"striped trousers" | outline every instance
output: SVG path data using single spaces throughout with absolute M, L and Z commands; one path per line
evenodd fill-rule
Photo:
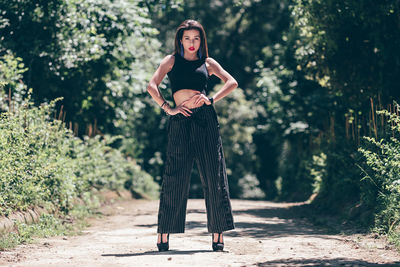
M 213 105 L 205 105 L 192 109 L 192 116 L 186 117 L 180 113 L 169 117 L 168 126 L 168 139 L 166 161 L 164 168 L 163 179 L 161 189 L 158 216 L 158 224 L 157 233 L 184 233 L 185 226 L 187 202 L 190 185 L 190 178 L 194 161 L 196 161 L 202 183 L 207 214 L 207 227 L 209 233 L 216 233 L 234 229 L 234 224 L 230 199 L 228 183 L 226 171 L 225 161 L 216 112 Z

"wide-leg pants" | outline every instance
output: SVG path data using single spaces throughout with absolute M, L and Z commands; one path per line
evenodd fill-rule
M 203 188 L 207 215 L 207 227 L 209 233 L 215 233 L 235 229 L 234 224 L 229 191 L 224 155 L 217 116 L 213 105 L 205 105 L 192 109 L 192 116 L 186 117 L 181 113 L 169 117 L 168 126 L 168 137 L 166 162 L 164 169 L 163 177 L 160 196 L 157 233 L 184 233 L 186 216 L 187 201 L 189 192 L 191 171 L 195 160 L 198 167 Z

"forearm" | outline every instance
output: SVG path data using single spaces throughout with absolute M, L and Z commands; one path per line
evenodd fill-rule
M 165 101 L 165 100 L 161 94 L 161 93 L 158 88 L 156 84 L 150 82 L 147 88 L 148 93 L 149 93 L 159 106 L 161 106 Z
M 168 115 L 171 110 L 171 107 L 170 107 L 168 102 L 164 99 L 159 90 L 157 85 L 151 82 L 150 82 L 147 88 L 148 93 L 149 93 L 156 102 Z
M 237 80 L 228 80 L 220 90 L 213 96 L 214 102 L 214 103 L 220 100 L 229 94 L 236 88 L 237 88 L 238 84 L 236 81 Z

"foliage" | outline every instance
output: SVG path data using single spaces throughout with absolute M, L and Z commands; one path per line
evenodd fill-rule
M 267 146 L 269 153 L 260 154 L 271 175 L 268 179 L 270 188 L 274 188 L 274 182 L 279 176 L 281 189 L 279 194 L 274 190 L 270 189 L 272 196 L 287 200 L 305 201 L 311 194 L 313 178 L 310 176 L 308 167 L 316 150 L 318 150 L 320 140 L 319 136 L 322 131 L 327 130 L 324 122 L 329 115 L 328 111 L 331 105 L 331 97 L 326 90 L 316 83 L 304 78 L 305 73 L 296 68 L 296 61 L 293 48 L 298 37 L 296 29 L 290 29 L 283 34 L 281 43 L 277 43 L 272 47 L 266 47 L 263 51 L 264 57 L 263 61 L 259 61 L 257 71 L 259 75 L 256 85 L 258 89 L 255 94 L 256 102 L 263 111 L 259 113 L 258 120 L 266 122 L 263 126 L 258 128 L 256 134 L 263 142 L 257 143 L 257 146 Z
M 39 205 L 48 202 L 68 213 L 73 204 L 73 199 L 94 188 L 108 188 L 114 190 L 122 188 L 126 180 L 131 179 L 131 175 L 140 173 L 132 162 L 127 161 L 118 150 L 112 149 L 108 144 L 107 136 L 101 140 L 100 136 L 93 138 L 82 140 L 74 136 L 70 130 L 65 129 L 61 121 L 49 119 L 50 111 L 54 104 L 54 100 L 48 105 L 43 105 L 38 108 L 30 106 L 15 113 L 2 113 L 0 132 L 1 167 L 0 192 L 1 214 L 5 214 L 17 209 L 25 209 L 33 205 Z M 136 190 L 148 190 L 153 194 L 157 189 L 154 184 L 151 188 L 146 182 L 138 181 Z
M 376 112 L 388 118 L 387 125 L 392 129 L 388 136 L 379 140 L 373 137 L 364 137 L 366 143 L 361 146 L 359 150 L 364 157 L 364 162 L 361 162 L 360 167 L 363 171 L 363 180 L 373 188 L 372 192 L 367 192 L 363 194 L 363 200 L 368 205 L 374 207 L 375 219 L 375 228 L 378 232 L 387 234 L 397 240 L 400 233 L 400 213 L 399 209 L 400 201 L 400 143 L 399 139 L 400 135 L 400 118 L 396 113 L 391 113 L 386 110 Z
M 292 31 L 295 35 L 295 42 L 291 43 L 291 53 L 295 59 L 292 69 L 302 74 L 303 80 L 318 84 L 322 94 L 316 95 L 319 105 L 312 104 L 316 109 L 316 114 L 325 114 L 317 120 L 309 121 L 310 128 L 318 134 L 317 140 L 319 145 L 309 150 L 311 156 L 321 152 L 327 155 L 326 166 L 320 185 L 319 195 L 315 200 L 316 205 L 333 212 L 343 212 L 344 206 L 352 206 L 357 205 L 364 190 L 370 190 L 361 183 L 359 171 L 355 168 L 355 164 L 360 161 L 357 151 L 357 139 L 362 135 L 369 136 L 374 122 L 367 118 L 369 112 L 375 113 L 371 98 L 377 99 L 380 107 L 385 106 L 394 98 L 398 97 L 398 80 L 393 78 L 398 76 L 398 59 L 400 55 L 396 48 L 399 42 L 399 28 L 393 26 L 398 24 L 399 7 L 392 1 L 383 1 L 379 2 L 341 1 L 334 0 L 328 1 L 295 0 L 291 6 L 292 26 Z
M 281 188 L 280 197 L 285 199 L 302 200 L 313 192 L 318 194 L 314 205 L 332 212 L 343 212 L 343 207 L 354 206 L 359 200 L 361 192 L 368 189 L 360 182 L 359 172 L 354 166 L 359 160 L 356 149 L 358 136 L 370 134 L 371 122 L 367 117 L 370 110 L 370 96 L 379 100 L 379 106 L 384 106 L 393 98 L 398 97 L 397 85 L 399 54 L 397 48 L 399 37 L 398 18 L 398 8 L 392 0 L 367 4 L 363 2 L 351 1 L 323 1 L 295 0 L 290 3 L 291 27 L 283 31 L 282 39 L 273 45 L 267 45 L 263 50 L 263 58 L 257 63 L 259 76 L 256 80 L 258 89 L 255 95 L 257 101 L 266 111 L 259 116 L 267 123 L 255 133 L 261 140 L 267 141 L 275 159 L 266 161 L 280 163 L 270 166 L 273 178 L 279 178 Z M 318 165 L 314 158 L 320 154 L 326 155 L 323 165 Z M 349 135 L 349 126 L 354 131 Z
M 299 28 L 300 37 L 296 49 L 296 55 L 299 61 L 299 67 L 307 72 L 307 77 L 329 88 L 335 94 L 341 97 L 341 101 L 357 110 L 365 104 L 365 100 L 381 94 L 383 103 L 390 103 L 392 98 L 400 97 L 398 90 L 400 84 L 397 78 L 399 74 L 399 62 L 400 56 L 398 49 L 400 42 L 399 14 L 400 8 L 396 1 L 347 1 L 333 0 L 327 1 L 295 0 L 292 10 L 292 15 L 294 19 L 294 26 Z
M 313 157 L 314 161 L 309 166 L 310 174 L 314 181 L 314 193 L 319 194 L 312 202 L 319 212 L 326 212 L 356 220 L 368 226 L 375 223 L 371 219 L 371 214 L 376 213 L 375 225 L 380 232 L 388 232 L 396 227 L 398 204 L 397 196 L 391 190 L 389 184 L 393 182 L 387 175 L 397 170 L 389 163 L 392 158 L 394 163 L 398 153 L 394 140 L 389 138 L 393 131 L 386 131 L 381 120 L 375 114 L 376 108 L 383 109 L 400 96 L 398 89 L 399 62 L 400 54 L 397 48 L 400 42 L 399 7 L 395 1 L 343 1 L 331 0 L 327 1 L 293 0 L 291 7 L 292 26 L 286 37 L 286 49 L 294 60 L 285 61 L 282 71 L 292 70 L 303 78 L 302 82 L 297 82 L 295 92 L 305 82 L 317 89 L 315 101 L 309 103 L 315 109 L 314 113 L 320 115 L 308 117 L 306 112 L 302 114 L 303 106 L 294 109 L 293 114 L 299 114 L 299 119 L 306 120 L 309 126 L 308 137 L 311 141 L 306 158 Z M 366 136 L 361 148 L 357 151 L 362 136 Z M 284 93 L 279 103 L 285 103 L 284 98 L 288 95 Z M 360 181 L 362 177 L 357 165 L 362 168 L 364 179 Z M 326 154 L 324 159 L 314 157 Z M 377 124 L 382 125 L 382 129 L 377 129 Z M 360 158 L 360 151 L 366 158 Z M 377 136 L 385 136 L 380 141 Z M 303 181 L 307 181 L 306 173 Z M 287 115 L 283 121 L 287 121 Z
M 360 160 L 354 144 L 346 140 L 343 136 L 338 135 L 336 138 L 336 142 L 326 143 L 323 148 L 323 152 L 326 153 L 325 168 L 323 169 L 319 169 L 322 175 L 319 184 L 318 196 L 313 200 L 313 207 L 321 213 L 327 213 L 342 216 L 343 218 L 347 217 L 351 217 L 351 209 L 358 205 L 360 200 L 360 195 L 362 191 L 362 186 L 360 172 L 356 167 L 356 165 Z
M 310 176 L 313 177 L 314 183 L 313 181 L 312 187 L 313 185 L 313 193 L 316 194 L 320 192 L 321 190 L 321 186 L 323 178 L 326 176 L 326 156 L 327 155 L 322 152 L 319 154 L 315 155 L 314 154 L 312 158 L 312 162 L 309 166 Z
M 56 103 L 58 110 L 63 107 L 63 114 L 67 123 L 71 122 L 75 133 L 80 136 L 89 135 L 88 128 L 92 128 L 94 134 L 118 134 L 124 137 L 113 143 L 113 147 L 119 147 L 125 156 L 130 156 L 156 178 L 160 175 L 162 163 L 159 159 L 160 149 L 165 141 L 161 133 L 165 123 L 155 102 L 151 100 L 146 90 L 147 83 L 161 58 L 159 50 L 160 44 L 156 38 L 157 30 L 153 28 L 147 14 L 147 9 L 138 6 L 138 1 L 119 0 L 83 1 L 60 0 L 32 2 L 33 1 L 2 1 L 0 19 L 3 23 L 0 29 L 1 42 L 0 47 L 0 54 L 13 54 L 28 68 L 24 75 L 14 76 L 17 86 L 20 80 L 34 89 L 32 99 L 38 104 L 60 96 L 64 98 Z M 15 101 L 19 97 L 16 88 L 12 88 L 12 96 Z M 5 88 L 4 92 L 0 92 L 2 99 L 6 100 L 9 88 Z
M 21 81 L 22 75 L 27 69 L 25 68 L 21 58 L 15 58 L 12 54 L 8 53 L 1 57 L 0 58 L 0 111 L 10 111 L 21 108 L 24 103 L 24 98 L 26 91 L 26 87 Z M 12 101 L 8 98 L 12 97 Z M 12 91 L 12 95 L 10 94 Z
M 260 183 L 256 176 L 248 174 L 245 175 L 245 176 L 238 181 L 238 185 L 241 189 L 240 199 L 263 199 L 265 198 L 265 194 L 261 189 L 259 186 Z
M 130 117 L 132 108 L 137 112 L 142 108 L 140 97 L 145 91 L 145 83 L 159 58 L 158 54 L 153 52 L 160 45 L 154 37 L 157 32 L 150 24 L 146 10 L 138 6 L 136 1 L 120 0 L 116 1 L 104 0 L 99 1 L 67 0 L 35 1 L 19 0 L 2 1 L 0 19 L 3 23 L 0 29 L 1 42 L 0 55 L 8 50 L 20 58 L 28 69 L 23 78 L 23 82 L 34 89 L 33 98 L 37 104 L 62 96 L 63 100 L 58 103 L 66 113 L 66 122 L 70 121 L 79 125 L 79 136 L 84 136 L 87 125 L 96 123 L 98 131 L 105 133 L 119 133 L 129 135 L 133 122 L 125 123 L 125 121 L 135 121 L 135 117 Z
M 58 99 L 37 107 L 32 104 L 29 93 L 17 110 L 0 113 L 0 214 L 8 214 L 15 210 L 23 210 L 33 205 L 44 205 L 49 203 L 68 214 L 73 206 L 73 200 L 94 188 L 100 189 L 107 188 L 114 190 L 122 188 L 127 180 L 134 180 L 135 190 L 145 192 L 152 196 L 157 196 L 158 187 L 155 183 L 150 182 L 151 178 L 143 174 L 141 170 L 132 162 L 127 160 L 119 151 L 110 146 L 118 137 L 103 136 L 81 139 L 74 136 L 71 130 L 66 129 L 63 122 L 52 118 L 55 104 Z M 15 64 L 7 65 L 9 63 L 3 61 L 1 65 L 19 74 L 19 70 L 14 68 Z M 13 80 L 6 81 L 2 76 L 7 87 L 13 88 Z M 27 91 L 25 85 L 23 90 Z M 136 174 L 138 178 L 133 177 Z

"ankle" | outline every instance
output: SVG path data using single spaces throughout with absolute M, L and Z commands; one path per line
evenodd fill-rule
M 216 242 L 223 243 L 223 233 L 213 233 L 213 242 Z
M 158 233 L 158 238 L 157 243 L 165 243 L 169 241 L 168 238 L 169 240 L 168 236 L 168 233 Z

